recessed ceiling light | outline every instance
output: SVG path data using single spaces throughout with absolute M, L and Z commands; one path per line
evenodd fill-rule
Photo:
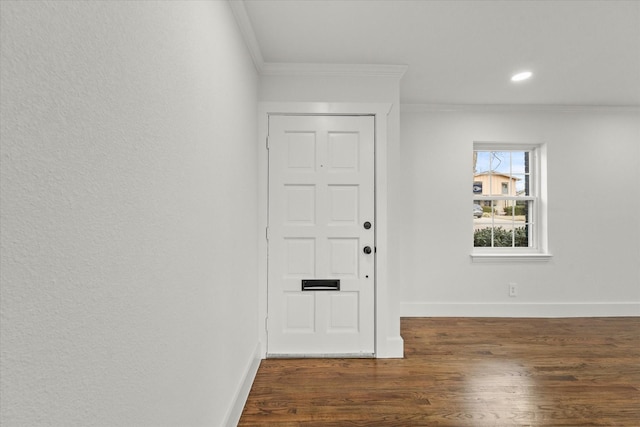
M 511 81 L 517 82 L 522 81 L 529 79 L 532 75 L 533 73 L 529 71 L 524 71 L 526 72 L 521 72 L 516 74 L 511 77 Z

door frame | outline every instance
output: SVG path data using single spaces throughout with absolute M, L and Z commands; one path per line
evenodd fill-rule
M 350 103 L 284 102 L 260 102 L 258 106 L 258 285 L 259 292 L 258 307 L 259 334 L 262 359 L 266 357 L 267 344 L 268 274 L 267 246 L 266 232 L 268 224 L 268 156 L 267 143 L 269 115 L 369 115 L 374 117 L 375 159 L 374 170 L 376 245 L 374 311 L 375 321 L 375 358 L 397 357 L 398 350 L 388 340 L 389 311 L 388 284 L 388 257 L 387 172 L 387 148 L 388 116 L 393 105 L 392 103 Z

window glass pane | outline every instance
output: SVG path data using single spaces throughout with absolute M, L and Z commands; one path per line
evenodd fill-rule
M 493 241 L 494 247 L 513 247 L 513 229 L 506 229 L 500 226 L 493 228 Z
M 527 172 L 526 158 L 528 153 L 524 151 L 515 151 L 510 153 L 512 157 L 511 166 L 511 174 L 523 174 Z
M 528 222 L 528 216 L 530 201 L 518 200 L 508 200 L 503 202 L 503 210 L 505 215 L 517 222 Z
M 527 247 L 531 246 L 530 232 L 531 228 L 531 224 L 526 224 L 521 227 L 517 227 L 514 229 L 515 233 L 515 242 L 514 247 Z
M 474 168 L 474 173 L 478 173 L 485 172 L 489 171 L 489 161 L 491 153 L 486 151 L 475 151 Z
M 474 247 L 532 247 L 530 236 L 532 225 L 528 214 L 534 202 L 530 201 L 504 200 L 475 200 L 474 205 Z M 482 208 L 482 215 L 479 215 L 479 208 Z
M 508 196 L 527 196 L 531 195 L 530 181 L 530 167 L 529 163 L 530 153 L 527 151 L 474 151 L 474 188 L 483 190 L 480 192 L 475 190 L 474 194 L 481 194 L 487 196 L 495 195 Z
M 509 175 L 511 171 L 511 152 L 491 152 L 490 163 L 491 168 L 490 170 L 495 173 Z
M 530 192 L 529 179 L 530 179 L 529 175 L 519 174 L 514 174 L 513 177 L 513 183 L 515 188 L 515 192 L 511 195 L 518 196 L 527 196 L 531 195 Z

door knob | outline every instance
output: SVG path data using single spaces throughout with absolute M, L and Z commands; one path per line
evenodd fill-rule
M 371 254 L 372 250 L 370 246 L 366 246 L 363 248 L 363 252 L 366 254 Z

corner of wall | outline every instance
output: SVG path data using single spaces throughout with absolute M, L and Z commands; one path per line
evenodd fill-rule
M 247 364 L 244 375 L 234 395 L 233 402 L 225 418 L 224 425 L 228 427 L 233 427 L 237 426 L 242 414 L 245 404 L 250 392 L 254 380 L 260 365 L 262 359 L 261 354 L 261 344 L 259 341 Z

